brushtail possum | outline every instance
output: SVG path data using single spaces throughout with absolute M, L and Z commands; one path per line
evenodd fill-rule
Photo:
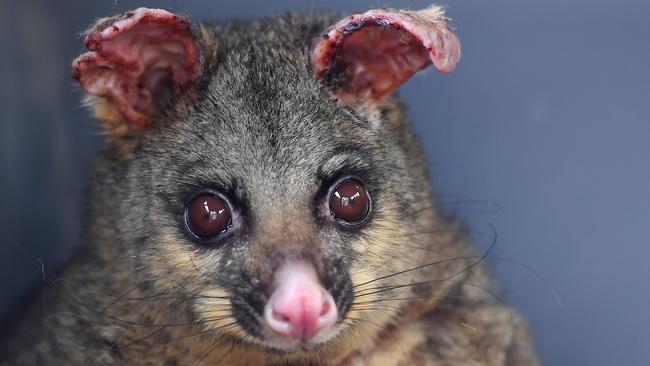
M 535 365 L 539 364 L 520 315 L 496 298 L 480 256 L 471 249 L 461 224 L 437 208 L 431 187 L 425 157 L 394 91 L 411 76 L 431 64 L 442 73 L 452 72 L 461 57 L 459 40 L 448 25 L 442 9 L 434 6 L 420 11 L 377 9 L 339 19 L 331 14 L 287 14 L 253 22 L 191 23 L 188 18 L 162 10 L 142 8 L 96 22 L 85 36 L 87 51 L 72 62 L 73 76 L 87 94 L 86 103 L 105 127 L 107 142 L 94 160 L 87 209 L 87 223 L 83 242 L 61 273 L 46 285 L 44 298 L 28 312 L 3 355 L 11 365 L 342 365 Z

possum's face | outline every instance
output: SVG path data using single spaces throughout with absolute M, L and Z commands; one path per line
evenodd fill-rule
M 410 136 L 394 101 L 385 97 L 412 74 L 432 62 L 443 71 L 450 71 L 459 58 L 457 39 L 445 26 L 438 8 L 421 12 L 373 11 L 340 21 L 312 47 L 312 40 L 328 27 L 325 18 L 284 17 L 252 26 L 188 28 L 187 21 L 160 10 L 139 9 L 116 19 L 103 20 L 91 31 L 86 45 L 94 51 L 83 55 L 75 63 L 75 75 L 87 92 L 106 98 L 93 100 L 99 117 L 108 120 L 116 146 L 136 140 L 122 160 L 127 172 L 120 205 L 121 225 L 136 251 L 136 260 L 158 291 L 176 294 L 210 336 L 242 340 L 285 352 L 309 351 L 331 343 L 365 322 L 386 322 L 398 308 L 369 306 L 386 287 L 404 284 L 404 277 L 393 275 L 419 265 L 416 248 L 408 245 L 416 209 L 430 205 L 422 162 L 414 162 Z

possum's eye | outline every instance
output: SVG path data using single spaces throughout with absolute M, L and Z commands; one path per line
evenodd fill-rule
M 365 220 L 369 213 L 371 204 L 369 195 L 365 187 L 360 181 L 353 179 L 347 179 L 336 184 L 331 191 L 329 198 L 329 207 L 331 215 L 335 218 L 347 224 L 358 224 Z
M 231 215 L 229 206 L 223 197 L 211 192 L 204 192 L 194 197 L 187 205 L 185 211 L 185 225 L 190 232 L 199 239 L 208 239 L 216 236 L 228 230 L 231 224 Z

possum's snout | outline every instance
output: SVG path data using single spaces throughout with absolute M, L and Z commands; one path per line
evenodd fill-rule
M 264 322 L 274 333 L 300 341 L 306 341 L 316 338 L 329 330 L 336 321 L 338 316 L 338 309 L 331 294 L 323 287 L 313 266 L 307 262 L 301 261 L 287 261 L 275 272 L 274 289 L 271 296 L 264 309 Z

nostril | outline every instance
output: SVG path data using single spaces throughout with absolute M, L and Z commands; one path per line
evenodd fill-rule
M 294 331 L 291 322 L 291 318 L 286 314 L 282 312 L 276 310 L 273 304 L 267 304 L 264 311 L 264 318 L 266 323 L 273 331 L 286 336 L 291 336 Z
M 273 319 L 282 322 L 286 322 L 286 323 L 290 322 L 290 318 L 286 315 L 278 312 L 275 310 L 274 311 L 273 309 L 272 314 Z
M 320 316 L 322 316 L 326 315 L 329 311 L 331 307 L 330 303 L 325 299 L 322 305 L 322 310 L 321 308 Z
M 338 310 L 331 295 L 327 291 L 324 294 L 324 299 L 322 307 L 320 313 L 317 326 L 319 331 L 331 327 L 336 321 L 338 317 Z

